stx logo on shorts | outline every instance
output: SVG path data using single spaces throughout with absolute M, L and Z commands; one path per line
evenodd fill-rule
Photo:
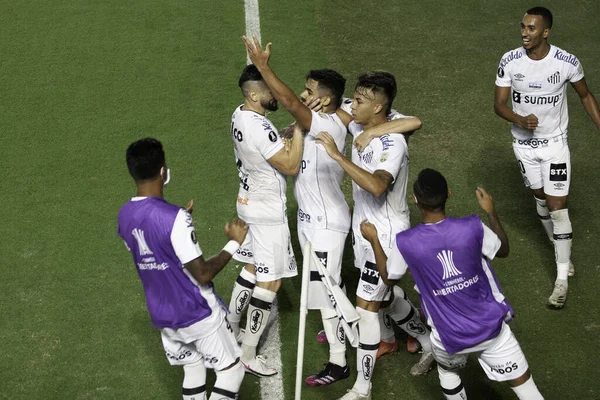
M 512 99 L 513 103 L 519 103 L 537 105 L 552 105 L 554 108 L 560 100 L 561 94 L 546 96 L 536 96 L 524 95 L 517 91 L 513 91 L 512 95 Z
M 328 253 L 326 252 L 315 251 L 315 253 L 320 262 L 322 266 L 326 268 L 327 267 L 328 257 Z
M 551 163 L 550 166 L 550 181 L 566 181 L 567 179 L 567 167 L 566 163 L 555 164 Z
M 458 276 L 463 273 L 459 270 L 458 270 L 454 263 L 453 258 L 453 252 L 448 250 L 444 250 L 437 254 L 437 258 L 441 263 L 443 267 L 443 275 L 442 279 L 445 280 L 455 276 Z
M 237 296 L 236 301 L 236 309 L 235 311 L 237 315 L 240 315 L 249 297 L 249 292 L 248 290 L 244 290 Z
M 251 324 L 250 329 L 252 333 L 257 333 L 261 326 L 263 322 L 263 312 L 260 310 L 256 309 L 252 312 L 251 317 Z
M 377 285 L 379 281 L 380 276 L 377 267 L 374 263 L 367 261 L 362 271 L 361 276 L 361 280 L 368 283 L 375 285 Z
M 365 380 L 369 380 L 372 372 L 373 362 L 373 357 L 369 355 L 365 355 L 362 360 L 363 374 L 363 376 Z

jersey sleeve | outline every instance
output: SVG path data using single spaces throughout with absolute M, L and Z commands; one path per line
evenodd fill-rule
M 508 65 L 504 65 L 503 59 L 509 54 L 507 53 L 501 58 L 496 74 L 496 78 L 495 85 L 501 87 L 512 87 L 512 82 L 510 72 L 508 69 Z
M 377 163 L 374 169 L 377 170 L 384 170 L 391 174 L 393 178 L 394 183 L 403 163 L 403 161 L 406 155 L 406 148 L 399 134 L 395 134 L 393 135 L 385 135 L 381 137 L 383 147 Z
M 501 242 L 498 236 L 488 227 L 482 222 L 483 229 L 484 233 L 483 237 L 482 254 L 484 256 L 490 260 L 494 258 L 501 246 Z
M 387 116 L 388 121 L 407 118 L 414 118 L 411 116 L 407 116 L 400 113 L 396 110 L 395 109 L 391 109 L 390 113 Z
M 327 114 L 320 112 L 316 112 L 311 110 L 312 117 L 311 126 L 308 134 L 314 137 L 318 135 L 320 131 L 325 131 L 333 135 L 335 134 L 334 130 L 338 130 L 337 126 L 333 119 L 333 117 Z
M 270 124 L 268 120 L 264 119 L 261 124 L 258 120 L 253 121 L 253 125 L 252 129 L 256 131 L 256 134 L 252 136 L 253 139 L 253 143 L 261 155 L 267 160 L 274 155 L 284 147 L 283 141 L 279 135 L 276 128 Z
M 388 274 L 388 279 L 393 280 L 397 280 L 403 277 L 409 267 L 396 245 L 394 245 L 390 252 L 387 262 L 386 266 Z
M 340 107 L 342 110 L 349 114 L 351 114 L 351 105 L 353 101 L 351 98 L 347 98 L 343 97 L 342 99 L 342 103 Z
M 579 61 L 574 55 L 577 66 L 573 66 L 572 64 L 568 64 L 570 65 L 569 72 L 569 76 L 566 78 L 572 83 L 574 83 L 579 81 L 584 78 L 584 73 L 582 65 L 580 61 Z
M 201 256 L 202 252 L 198 244 L 194 227 L 191 215 L 185 210 L 181 209 L 178 213 L 173 226 L 171 234 L 171 242 L 177 256 L 183 265 Z

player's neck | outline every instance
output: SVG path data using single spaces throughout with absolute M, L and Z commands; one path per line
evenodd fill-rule
M 538 46 L 534 48 L 526 50 L 527 54 L 528 57 L 533 60 L 540 60 L 546 57 L 550 51 L 550 44 L 546 41 L 543 42 Z
M 247 101 L 245 101 L 243 107 L 242 105 L 242 110 L 247 111 L 252 111 L 264 116 L 266 112 L 265 108 L 264 108 L 259 104 L 254 104 Z
M 420 210 L 422 215 L 422 222 L 426 224 L 437 223 L 445 219 L 446 217 L 445 210 L 433 211 L 425 210 L 421 208 Z
M 363 125 L 364 129 L 366 130 L 373 127 L 384 123 L 387 122 L 387 117 L 381 113 L 374 115 L 370 120 Z
M 161 180 L 153 180 L 155 181 L 150 181 L 137 183 L 137 197 L 163 197 L 163 185 Z

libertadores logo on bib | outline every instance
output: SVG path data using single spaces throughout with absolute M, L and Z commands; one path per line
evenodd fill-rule
M 440 261 L 442 265 L 443 269 L 443 275 L 442 279 L 445 280 L 455 276 L 458 276 L 463 273 L 459 270 L 458 270 L 454 263 L 453 258 L 453 252 L 448 250 L 444 250 L 436 255 Z

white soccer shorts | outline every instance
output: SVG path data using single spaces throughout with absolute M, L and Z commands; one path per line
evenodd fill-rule
M 265 225 L 249 224 L 249 230 L 244 242 L 233 256 L 235 260 L 248 264 L 253 264 L 256 268 L 257 282 L 269 282 L 285 278 L 295 277 L 298 273 L 297 266 L 292 247 L 289 228 L 287 222 L 277 225 Z
M 391 287 L 384 284 L 380 276 L 375 260 L 375 256 L 371 244 L 358 233 L 358 236 L 353 230 L 353 247 L 355 259 L 355 267 L 360 268 L 360 277 L 356 291 L 356 295 L 366 301 L 382 301 L 389 300 L 391 296 Z M 391 249 L 382 244 L 385 253 L 388 255 Z
M 183 365 L 194 364 L 198 362 L 203 361 L 204 366 L 218 371 L 230 366 L 242 355 L 242 351 L 235 338 L 231 327 L 225 316 L 221 321 L 221 325 L 211 334 L 207 336 L 188 343 L 181 341 L 177 334 L 168 329 L 161 330 L 161 336 L 166 356 L 171 365 Z
M 522 350 L 516 338 L 507 324 L 504 321 L 500 332 L 496 337 L 455 354 L 451 354 L 447 353 L 438 337 L 433 333 L 430 335 L 434 357 L 439 364 L 449 370 L 463 368 L 466 364 L 468 355 L 472 353 L 476 353 L 479 362 L 489 379 L 496 381 L 506 381 L 515 379 L 521 376 L 528 368 L 528 363 Z
M 326 267 L 329 273 L 338 285 L 341 281 L 341 272 L 344 247 L 347 233 L 330 230 L 315 230 L 298 227 L 298 238 L 303 252 L 307 241 L 311 242 L 313 251 Z
M 553 196 L 567 196 L 569 192 L 571 173 L 570 153 L 566 136 L 562 135 L 549 139 L 545 139 L 513 140 L 513 148 L 525 185 L 532 189 L 544 188 L 544 193 Z

